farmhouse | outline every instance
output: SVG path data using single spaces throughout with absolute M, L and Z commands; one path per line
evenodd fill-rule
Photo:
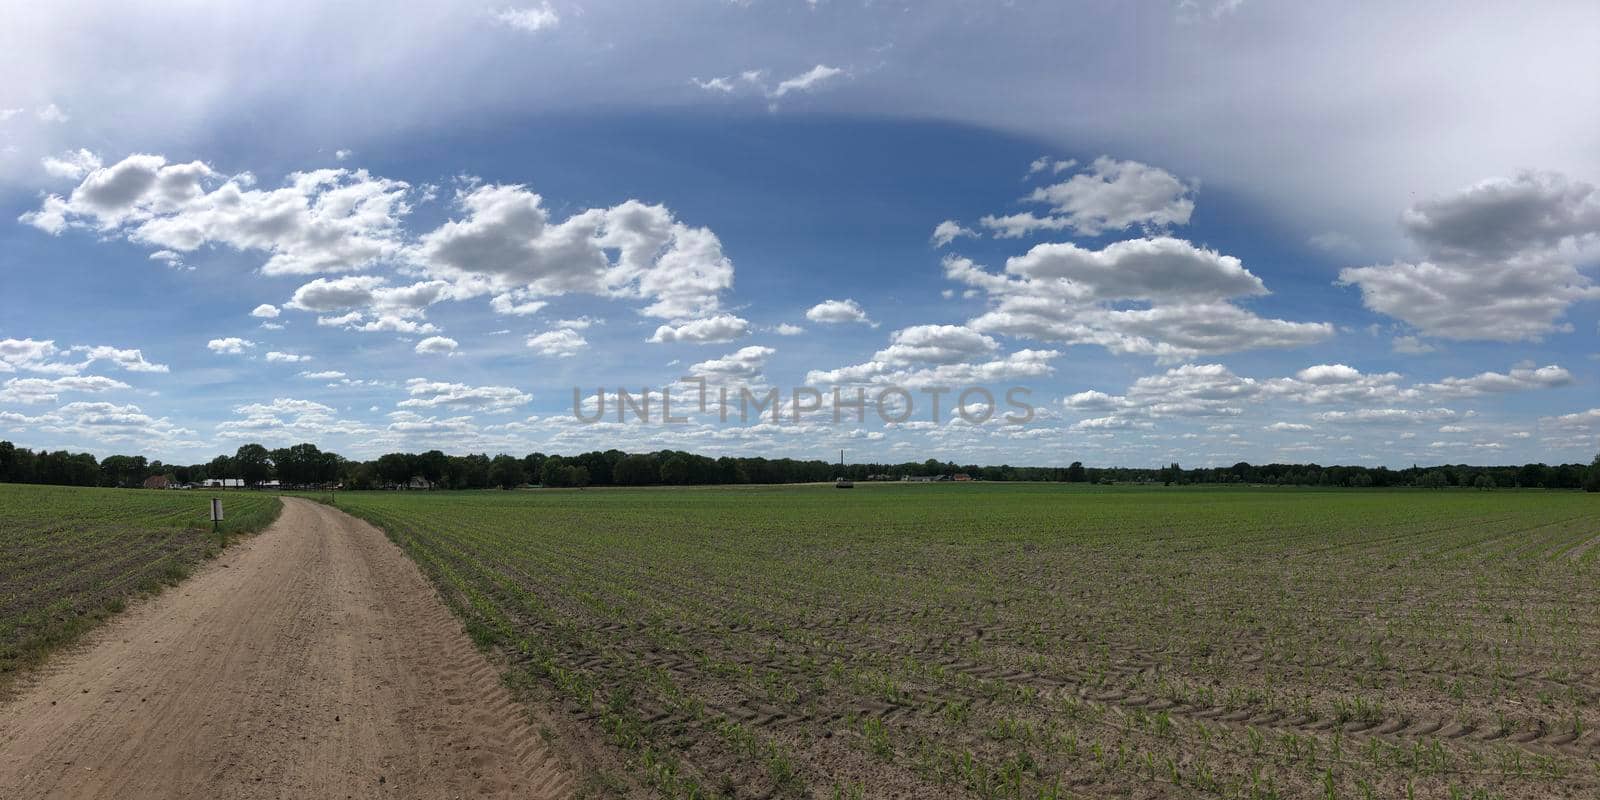
M 171 488 L 172 482 L 168 476 L 162 475 L 152 475 L 144 480 L 143 484 L 143 488 L 150 489 L 164 489 Z

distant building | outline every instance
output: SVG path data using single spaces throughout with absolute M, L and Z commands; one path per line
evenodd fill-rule
M 971 476 L 965 473 L 956 473 L 953 477 L 953 481 L 969 481 L 973 480 Z
M 421 490 L 431 490 L 433 487 L 433 483 L 424 477 L 420 476 L 415 476 L 410 479 L 404 487 L 408 489 Z
M 172 483 L 168 476 L 162 475 L 152 475 L 143 481 L 143 488 L 150 489 L 166 489 L 171 487 Z
M 244 488 L 244 483 L 242 479 L 234 478 L 207 478 L 201 485 L 205 488 Z

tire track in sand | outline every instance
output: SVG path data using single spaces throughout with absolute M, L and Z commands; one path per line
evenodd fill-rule
M 282 517 L 266 531 L 226 551 L 193 578 L 111 621 L 80 647 L 62 654 L 0 711 L 0 798 L 309 797 L 451 798 L 470 797 L 562 798 L 571 794 L 572 781 L 498 677 L 498 670 L 478 652 L 414 564 L 378 530 L 339 511 L 308 501 L 285 497 Z

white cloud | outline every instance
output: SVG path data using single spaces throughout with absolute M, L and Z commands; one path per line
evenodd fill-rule
M 499 23 L 518 30 L 534 33 L 557 27 L 560 22 L 560 14 L 546 1 L 539 6 L 523 8 L 506 8 L 493 12 L 493 18 Z
M 1416 388 L 1435 396 L 1448 397 L 1473 397 L 1486 394 L 1554 388 L 1570 385 L 1575 381 L 1570 372 L 1561 366 L 1553 364 L 1536 368 L 1530 366 L 1513 368 L 1506 374 L 1487 371 L 1467 378 L 1447 377 L 1436 383 L 1423 384 Z
M 336 160 L 341 161 L 345 161 L 353 155 L 353 151 L 346 149 L 337 149 L 334 154 Z
M 243 418 L 220 423 L 215 426 L 216 433 L 224 439 L 275 442 L 318 440 L 326 441 L 331 436 L 357 436 L 369 439 L 377 434 L 377 430 L 357 422 L 340 419 L 333 408 L 315 401 L 291 398 L 276 398 L 269 402 L 245 404 L 233 410 Z
M 1265 285 L 1235 258 L 1177 239 L 1163 237 L 1116 242 L 1096 252 L 1070 244 L 1039 244 L 1022 256 L 1008 259 L 1004 275 L 987 272 L 968 259 L 952 255 L 944 260 L 947 277 L 988 293 L 993 308 L 968 323 L 976 330 L 1066 344 L 1094 344 L 1118 354 L 1152 355 L 1162 362 L 1261 347 L 1300 347 L 1320 341 L 1334 334 L 1333 325 L 1261 318 L 1229 301 L 1232 297 L 1266 295 Z M 1122 308 L 1129 300 L 1149 304 L 1148 308 Z
M 80 180 L 89 173 L 102 167 L 101 159 L 94 153 L 86 149 L 65 152 L 60 157 L 48 156 L 41 159 L 41 165 L 47 173 L 53 177 L 72 180 Z
M 978 384 L 1024 377 L 1039 377 L 1053 372 L 1049 362 L 1060 354 L 1055 351 L 1024 350 L 997 356 L 998 345 L 993 339 L 963 326 L 941 325 L 920 325 L 898 330 L 891 334 L 889 346 L 876 352 L 870 361 L 833 370 L 811 370 L 806 377 L 807 383 L 824 384 L 886 383 L 910 386 Z
M 561 358 L 572 357 L 588 346 L 588 341 L 574 329 L 563 328 L 543 332 L 528 338 L 526 342 L 527 346 L 544 356 Z
M 1262 429 L 1271 432 L 1309 432 L 1314 430 L 1313 426 L 1301 423 L 1277 422 L 1266 426 Z
M 1137 225 L 1152 229 L 1188 223 L 1194 207 L 1195 184 L 1184 182 L 1165 170 L 1135 161 L 1121 161 L 1104 156 L 1095 160 L 1087 170 L 1059 183 L 1035 189 L 1026 200 L 1050 206 L 1050 216 L 1039 217 L 1027 212 L 1003 217 L 986 216 L 979 222 L 1002 238 L 1018 237 L 1039 229 L 1052 230 L 1071 229 L 1079 235 L 1092 236 L 1111 230 L 1125 229 Z
M 227 338 L 212 339 L 207 344 L 207 348 L 216 354 L 241 354 L 244 350 L 257 346 L 254 342 L 237 337 L 225 337 Z
M 47 123 L 63 123 L 69 121 L 70 117 L 60 108 L 54 103 L 51 103 L 38 109 L 35 114 L 38 120 Z
M 458 347 L 458 342 L 454 339 L 441 336 L 431 336 L 420 341 L 414 349 L 417 354 L 452 354 Z
M 774 98 L 780 98 L 792 92 L 809 92 L 821 85 L 841 76 L 849 75 L 845 69 L 819 64 L 809 70 L 782 81 L 771 91 L 770 96 Z
M 533 397 L 509 386 L 471 386 L 466 384 L 431 381 L 419 378 L 407 380 L 406 387 L 410 397 L 397 405 L 402 408 L 457 407 L 488 411 L 504 411 L 530 402 Z
M 944 247 L 959 237 L 975 237 L 979 235 L 977 231 L 964 227 L 954 220 L 944 220 L 936 226 L 930 240 L 935 247 Z
M 311 356 L 297 354 L 277 351 L 269 351 L 265 357 L 268 362 L 279 363 L 300 363 L 313 360 Z
M 324 371 L 303 371 L 299 373 L 299 377 L 314 380 L 337 380 L 346 377 L 346 373 L 336 370 L 326 370 Z
M 738 74 L 705 79 L 691 78 L 690 82 L 702 90 L 725 95 L 740 93 L 753 93 L 774 101 L 791 94 L 813 92 L 844 77 L 849 77 L 849 72 L 842 68 L 819 64 L 810 69 L 772 85 L 768 84 L 766 70 L 747 70 Z
M 641 311 L 646 315 L 672 319 L 701 318 L 717 312 L 720 293 L 732 286 L 734 269 L 715 234 L 705 228 L 692 228 L 676 220 L 666 207 L 631 200 L 607 209 L 588 209 L 557 223 L 550 220 L 539 195 L 516 185 L 489 185 L 462 191 L 456 201 L 467 217 L 451 221 L 422 236 L 414 255 L 433 275 L 453 283 L 458 296 L 515 293 L 504 303 L 573 292 L 650 301 Z
M 99 393 L 112 390 L 130 388 L 128 384 L 101 376 L 82 376 L 72 375 L 52 379 L 38 378 L 13 378 L 0 385 L 0 402 L 31 404 L 56 401 L 61 393 L 67 392 L 86 393 Z
M 856 300 L 850 299 L 837 300 L 830 299 L 816 305 L 808 310 L 805 315 L 808 320 L 822 324 L 864 323 L 871 324 L 871 320 Z
M 788 323 L 780 323 L 772 329 L 774 333 L 781 336 L 794 336 L 801 335 L 805 333 L 804 327 Z
M 292 173 L 283 187 L 272 191 L 253 188 L 253 177 L 245 175 L 224 179 L 205 163 L 170 164 L 160 155 L 135 154 L 111 166 L 93 169 L 67 199 L 49 195 L 37 210 L 19 219 L 55 235 L 70 227 L 93 227 L 103 235 L 120 235 L 134 242 L 184 254 L 209 244 L 220 244 L 241 251 L 260 251 L 270 254 L 260 271 L 268 275 L 303 274 L 356 270 L 397 255 L 400 245 L 399 219 L 411 210 L 404 200 L 409 188 L 404 182 L 375 178 L 363 170 L 331 169 Z
M 269 319 L 277 318 L 281 312 L 276 306 L 263 303 L 254 308 L 250 313 L 250 316 L 258 318 Z
M 1490 179 L 1460 192 L 1414 204 L 1401 219 L 1406 232 L 1425 252 L 1422 260 L 1342 269 L 1339 283 L 1360 287 L 1365 307 L 1409 323 L 1427 335 L 1453 339 L 1534 340 L 1561 329 L 1559 321 L 1573 303 L 1600 298 L 1600 289 L 1575 266 L 1600 253 L 1600 193 L 1590 184 L 1572 181 L 1559 174 L 1525 172 L 1512 179 Z
M 127 349 L 101 345 L 77 345 L 63 351 L 56 346 L 53 340 L 35 340 L 31 339 L 0 339 L 0 373 L 23 371 L 62 375 L 75 375 L 95 362 L 104 361 L 129 372 L 164 373 L 170 371 L 166 365 L 148 362 L 140 349 L 132 348 Z M 51 358 L 77 356 L 81 361 L 52 361 Z
M 554 322 L 554 326 L 558 328 L 568 328 L 574 330 L 585 330 L 593 326 L 605 322 L 603 320 L 587 316 L 570 319 L 559 319 Z
M 691 374 L 706 378 L 711 381 L 749 381 L 759 376 L 767 361 L 776 352 L 775 348 L 760 346 L 747 346 L 731 354 L 691 365 L 689 369 Z
M 647 341 L 654 343 L 670 343 L 674 342 L 695 343 L 725 343 L 747 335 L 749 331 L 749 322 L 744 319 L 727 313 L 709 318 L 688 321 L 681 324 L 659 326 Z
M 151 417 L 135 405 L 120 405 L 107 402 L 80 402 L 66 404 L 52 411 L 33 417 L 0 413 L 0 422 L 19 423 L 34 435 L 73 436 L 99 443 L 131 442 L 146 446 L 195 446 L 201 444 L 192 439 L 195 431 L 176 426 L 167 419 Z

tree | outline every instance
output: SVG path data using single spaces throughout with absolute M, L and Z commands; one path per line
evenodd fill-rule
M 1079 483 L 1084 482 L 1088 479 L 1083 464 L 1079 461 L 1074 461 L 1068 468 L 1066 474 L 1066 482 Z
M 377 477 L 386 484 L 399 485 L 405 485 L 416 472 L 414 466 L 414 456 L 406 453 L 391 453 L 381 456 L 376 463 Z
M 1417 480 L 1417 485 L 1423 488 L 1440 489 L 1448 485 L 1448 478 L 1442 470 L 1434 469 L 1423 473 Z
M 1496 488 L 1496 484 L 1492 477 L 1486 473 L 1480 473 L 1473 482 L 1474 487 L 1480 490 L 1492 490 Z
M 660 477 L 662 482 L 671 485 L 681 485 L 689 482 L 689 462 L 680 455 L 673 455 L 661 464 Z
M 1600 454 L 1597 454 L 1589 468 L 1583 483 L 1583 489 L 1588 492 L 1600 492 Z
M 513 489 L 526 481 L 526 474 L 524 470 L 522 461 L 512 456 L 502 454 L 497 456 L 491 461 L 490 476 L 493 484 L 505 489 Z
M 239 477 L 233 459 L 226 455 L 219 455 L 208 464 L 206 469 L 208 477 L 214 479 L 226 479 Z
M 635 454 L 626 456 L 617 462 L 612 471 L 613 481 L 618 485 L 628 486 L 654 484 L 659 478 L 659 469 L 654 458 L 649 455 L 639 454 Z
M 234 465 L 240 478 L 242 478 L 246 486 L 255 486 L 271 478 L 273 473 L 273 467 L 268 450 L 260 444 L 252 443 L 239 447 L 234 457 Z
M 449 468 L 449 457 L 438 450 L 430 450 L 415 457 L 415 468 L 417 472 L 431 483 L 438 483 L 445 477 Z

